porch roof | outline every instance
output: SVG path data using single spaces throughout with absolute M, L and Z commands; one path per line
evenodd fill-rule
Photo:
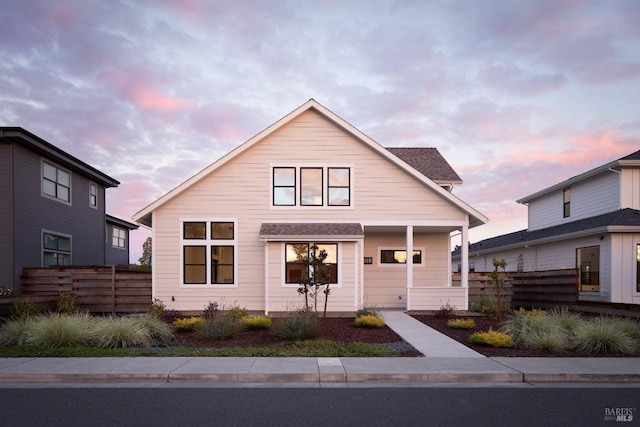
M 260 237 L 267 240 L 332 239 L 337 240 L 344 239 L 364 239 L 364 234 L 362 225 L 358 223 L 262 223 L 260 231 Z

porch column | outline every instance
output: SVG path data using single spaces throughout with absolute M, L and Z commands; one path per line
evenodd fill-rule
M 269 258 L 268 253 L 268 242 L 265 238 L 264 243 L 264 293 L 265 297 L 264 304 L 264 310 L 266 316 L 269 312 L 269 285 L 268 281 L 269 276 L 268 271 L 268 262 Z
M 407 290 L 406 295 L 406 309 L 410 311 L 410 290 L 413 286 L 413 226 L 407 226 L 406 231 L 406 286 Z
M 468 225 L 463 225 L 461 232 L 461 287 L 466 288 L 468 287 L 468 278 L 469 264 L 468 255 Z

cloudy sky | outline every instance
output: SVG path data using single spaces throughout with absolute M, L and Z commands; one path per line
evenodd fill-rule
M 491 218 L 489 224 L 470 231 L 471 242 L 526 227 L 526 209 L 514 201 L 550 185 L 640 149 L 640 2 L 632 0 L 561 0 L 321 1 L 109 0 L 0 0 L 0 125 L 22 127 L 121 181 L 119 188 L 108 190 L 107 211 L 128 220 L 134 213 L 312 97 L 384 146 L 436 146 L 466 182 L 454 193 Z M 130 257 L 136 262 L 149 231 L 134 232 Z

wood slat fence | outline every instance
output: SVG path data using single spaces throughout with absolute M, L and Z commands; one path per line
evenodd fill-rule
M 574 306 L 578 301 L 578 269 L 563 269 L 561 270 L 554 270 L 530 272 L 515 272 L 509 273 L 512 281 L 513 291 L 512 305 L 516 307 L 534 308 L 551 308 L 562 305 L 567 306 Z
M 121 266 L 61 267 L 33 268 L 24 268 L 21 278 L 21 294 L 35 302 L 42 303 L 54 303 L 57 297 L 64 293 L 73 293 L 77 298 L 79 308 L 92 313 L 119 313 L 144 312 L 148 310 L 152 302 L 151 273 L 133 270 L 127 265 Z

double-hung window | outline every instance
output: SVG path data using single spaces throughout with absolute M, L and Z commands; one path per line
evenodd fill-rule
M 97 193 L 97 184 L 93 183 L 89 183 L 89 203 L 90 207 L 97 208 L 97 202 L 98 198 Z
M 47 161 L 42 161 L 42 193 L 53 198 L 66 202 L 71 202 L 71 176 L 69 172 L 55 166 Z
M 563 191 L 563 218 L 567 218 L 570 217 L 571 207 L 571 188 L 565 188 Z
M 66 235 L 60 235 L 49 232 L 43 232 L 43 266 L 52 266 L 71 265 L 71 237 Z
M 181 230 L 182 236 L 183 284 L 188 285 L 235 285 L 236 257 L 236 238 L 235 233 L 236 225 L 235 221 L 199 220 L 197 221 L 183 221 Z
M 285 243 L 285 284 L 299 284 L 300 280 L 313 274 L 312 268 L 308 262 L 309 257 L 313 256 L 314 252 L 317 257 L 322 250 L 326 255 L 321 267 L 324 273 L 321 275 L 327 278 L 329 284 L 338 284 L 338 243 Z
M 125 249 L 126 247 L 126 230 L 117 227 L 113 227 L 112 236 L 112 246 L 116 248 Z
M 272 206 L 330 207 L 348 207 L 352 205 L 352 171 L 351 167 L 298 166 L 294 167 L 284 166 L 278 166 L 272 168 Z

